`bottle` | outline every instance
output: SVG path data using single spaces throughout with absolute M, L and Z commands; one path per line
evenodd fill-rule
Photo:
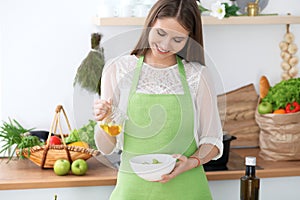
M 245 160 L 246 167 L 245 176 L 244 176 L 240 178 L 240 200 L 258 200 L 259 198 L 259 194 L 260 180 L 258 177 L 257 178 L 255 173 L 256 161 L 256 157 L 246 157 Z

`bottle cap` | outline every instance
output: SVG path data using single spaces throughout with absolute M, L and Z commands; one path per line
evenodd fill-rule
M 256 166 L 256 157 L 252 157 L 248 156 L 245 158 L 245 164 L 249 166 Z

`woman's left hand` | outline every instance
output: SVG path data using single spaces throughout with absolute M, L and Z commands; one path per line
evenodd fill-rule
M 170 174 L 163 175 L 161 180 L 157 182 L 165 183 L 176 177 L 178 175 L 195 167 L 195 160 L 193 159 L 189 159 L 185 156 L 180 154 L 175 154 L 172 156 L 178 159 L 178 160 L 176 164 L 174 169 L 173 170 Z

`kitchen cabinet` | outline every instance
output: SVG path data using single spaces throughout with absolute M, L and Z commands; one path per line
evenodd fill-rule
M 243 16 L 231 17 L 220 20 L 214 17 L 208 16 L 202 16 L 202 24 L 205 25 L 256 25 L 279 24 L 300 24 L 300 16 L 293 16 L 289 15 L 283 16 L 279 15 L 275 15 L 273 16 L 253 16 L 255 17 Z M 97 25 L 98 26 L 141 26 L 144 24 L 145 18 L 139 18 L 135 17 L 129 18 L 118 18 L 120 17 L 104 18 L 94 17 L 93 20 L 93 24 Z

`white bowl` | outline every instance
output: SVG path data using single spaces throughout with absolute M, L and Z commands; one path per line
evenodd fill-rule
M 161 180 L 161 176 L 167 174 L 168 174 L 174 169 L 176 162 L 176 158 L 173 158 L 172 155 L 166 154 L 145 154 L 147 155 L 142 155 L 136 156 L 130 159 L 130 164 L 133 171 L 140 177 L 148 181 L 157 181 Z M 153 163 L 153 161 L 159 161 L 159 163 Z

